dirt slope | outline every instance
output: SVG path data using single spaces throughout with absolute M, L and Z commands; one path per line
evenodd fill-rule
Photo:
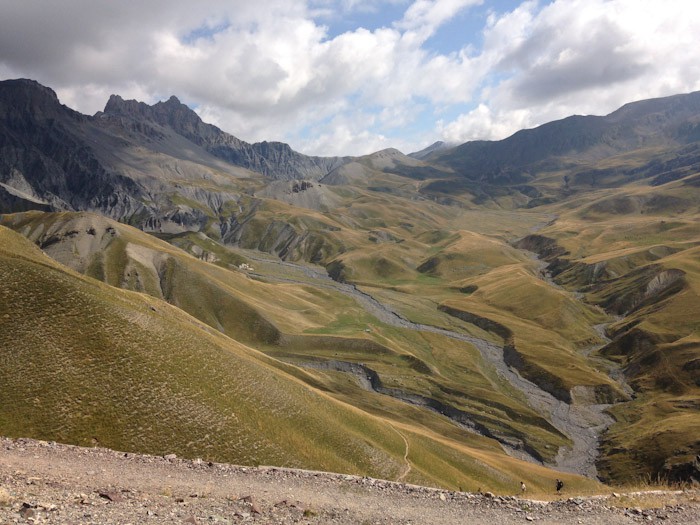
M 90 449 L 31 440 L 0 438 L 0 523 L 83 523 L 87 524 L 166 523 L 209 523 L 410 524 L 457 524 L 496 523 L 507 525 L 534 522 L 545 524 L 579 523 L 588 524 L 626 524 L 661 520 L 665 523 L 700 524 L 700 496 L 697 491 L 660 493 L 630 496 L 561 499 L 549 502 L 446 491 L 346 475 L 261 467 L 252 468 L 185 460 L 172 457 L 141 456 L 97 448 Z M 628 501 L 641 507 L 625 508 Z

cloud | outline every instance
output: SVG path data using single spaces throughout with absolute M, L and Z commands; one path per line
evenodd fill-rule
M 522 100 L 532 103 L 578 92 L 600 85 L 607 86 L 640 77 L 650 65 L 649 59 L 633 43 L 635 36 L 633 28 L 624 26 L 624 21 L 605 12 L 603 3 L 591 9 L 591 3 L 570 2 L 565 6 L 560 2 L 546 8 L 530 25 L 531 34 L 501 60 L 498 67 L 515 69 L 518 73 L 509 85 L 509 89 L 516 91 Z
M 415 0 L 406 11 L 402 19 L 394 25 L 401 30 L 416 32 L 422 39 L 426 39 L 430 36 L 443 24 L 448 21 L 465 8 L 471 6 L 481 4 L 483 0 Z
M 476 108 L 448 123 L 438 120 L 437 127 L 444 141 L 448 143 L 460 143 L 473 140 L 498 140 L 510 134 L 514 131 L 529 126 L 529 113 L 525 110 L 516 110 L 500 113 L 494 113 L 486 104 L 479 104 Z
M 694 36 L 700 33 L 699 7 L 691 0 L 559 0 L 544 4 L 514 1 L 508 12 L 490 11 L 479 34 L 457 34 L 465 40 L 461 50 L 446 52 L 427 46 L 444 31 L 465 31 L 449 23 L 463 14 L 488 12 L 479 0 L 267 0 L 264 11 L 254 0 L 154 0 L 147 2 L 96 2 L 92 0 L 65 0 L 61 2 L 23 2 L 0 0 L 0 77 L 31 77 L 55 89 L 64 103 L 87 114 L 102 109 L 111 93 L 152 103 L 174 94 L 197 110 L 204 119 L 245 140 L 283 140 L 306 153 L 328 155 L 362 154 L 388 146 L 415 151 L 441 137 L 453 141 L 480 138 L 501 138 L 523 126 L 532 126 L 573 113 L 605 113 L 630 100 L 700 89 L 700 64 Z M 387 20 L 370 28 L 356 27 L 331 34 L 328 15 L 377 13 L 377 20 Z
M 29 76 L 54 88 L 65 103 L 87 114 L 102 109 L 111 92 L 151 103 L 174 94 L 197 108 L 201 115 L 246 140 L 285 140 L 297 145 L 323 144 L 330 149 L 312 153 L 366 153 L 402 123 L 419 97 L 446 100 L 469 98 L 471 87 L 460 58 L 429 54 L 421 46 L 424 39 L 457 12 L 475 2 L 471 0 L 420 0 L 410 3 L 405 0 L 318 0 L 307 3 L 290 0 L 270 0 L 262 11 L 258 2 L 250 0 L 188 2 L 157 0 L 145 3 L 70 0 L 44 3 L 0 0 L 0 68 L 6 75 Z M 370 30 L 359 27 L 330 38 L 326 27 L 313 14 L 322 9 L 369 12 L 387 5 L 407 7 L 401 23 Z M 319 126 L 336 121 L 363 140 L 311 141 L 298 135 L 300 130 Z M 356 122 L 355 113 L 365 115 L 374 110 L 394 117 L 379 119 L 375 127 L 362 130 L 342 123 Z M 433 83 L 440 76 L 445 86 L 436 92 Z M 339 151 L 343 145 L 352 145 L 351 151 Z M 341 130 L 323 136 L 343 136 Z
M 462 141 L 478 138 L 501 139 L 524 127 L 530 127 L 573 114 L 607 114 L 628 101 L 700 90 L 700 66 L 697 52 L 691 51 L 693 35 L 700 34 L 700 5 L 691 1 L 664 2 L 649 0 L 559 0 L 540 8 L 535 2 L 526 2 L 509 13 L 491 17 L 484 33 L 485 43 L 480 58 L 487 62 L 492 80 L 484 82 L 479 97 L 482 105 L 446 123 L 442 121 L 439 130 L 444 139 Z

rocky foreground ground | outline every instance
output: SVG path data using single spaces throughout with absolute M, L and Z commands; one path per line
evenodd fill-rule
M 583 498 L 565 494 L 561 499 L 547 502 L 511 497 L 455 492 L 347 475 L 262 467 L 254 468 L 180 459 L 172 455 L 160 457 L 118 452 L 101 448 L 90 449 L 33 440 L 0 438 L 0 524 L 27 523 L 84 524 L 207 524 L 212 523 L 311 524 L 523 524 L 531 522 L 545 524 L 626 524 L 656 522 L 700 525 L 700 493 L 696 490 L 625 494 Z

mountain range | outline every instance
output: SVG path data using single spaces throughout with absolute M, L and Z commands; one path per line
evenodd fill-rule
M 582 488 L 643 478 L 683 481 L 699 478 L 700 386 L 700 92 L 631 103 L 606 116 L 574 116 L 517 133 L 501 141 L 477 141 L 455 146 L 438 143 L 408 156 L 392 148 L 361 157 L 311 157 L 275 141 L 249 144 L 207 123 L 175 97 L 152 105 L 111 96 L 103 111 L 89 117 L 62 105 L 52 89 L 24 79 L 0 81 L 0 247 L 3 300 L 0 310 L 1 391 L 0 433 L 154 453 L 171 453 L 249 464 L 272 464 L 356 473 L 452 487 L 506 491 L 518 480 L 546 488 L 557 477 Z

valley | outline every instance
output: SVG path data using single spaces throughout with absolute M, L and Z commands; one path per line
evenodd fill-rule
M 418 159 L 390 149 L 362 157 L 305 157 L 281 143 L 248 144 L 206 123 L 174 97 L 153 106 L 112 97 L 102 113 L 85 117 L 61 105 L 50 89 L 28 81 L 6 81 L 0 88 L 2 155 L 0 159 L 1 385 L 0 434 L 78 444 L 253 465 L 270 465 L 340 472 L 456 489 L 507 492 L 522 479 L 535 491 L 550 487 L 557 477 L 579 492 L 638 479 L 690 484 L 698 475 L 700 415 L 700 193 L 692 125 L 699 117 L 697 94 L 630 105 L 606 117 L 571 118 L 517 134 L 503 141 L 437 149 Z
M 309 267 L 246 253 L 246 257 L 257 264 L 280 265 L 286 273 L 291 269 L 309 278 L 305 281 L 277 277 L 273 269 L 268 276 L 256 272 L 251 274 L 257 277 L 298 284 L 310 284 L 334 289 L 356 300 L 366 311 L 384 324 L 420 332 L 429 332 L 467 343 L 478 350 L 484 363 L 524 397 L 528 405 L 544 415 L 551 424 L 572 442 L 572 447 L 560 447 L 553 465 L 560 469 L 590 477 L 597 476 L 595 462 L 597 458 L 598 438 L 612 423 L 613 419 L 603 412 L 610 404 L 588 404 L 580 401 L 575 405 L 570 405 L 556 398 L 533 383 L 524 378 L 504 361 L 504 348 L 488 340 L 443 328 L 411 322 L 386 305 L 379 302 L 367 293 L 359 291 L 356 286 L 335 282 L 326 275 Z M 301 363 L 300 366 L 345 372 L 355 376 L 365 390 L 372 390 L 420 406 L 425 406 L 444 415 L 473 432 L 495 439 L 500 442 L 508 454 L 535 462 L 542 462 L 539 458 L 531 456 L 519 447 L 513 448 L 508 438 L 494 435 L 488 429 L 469 420 L 468 414 L 434 400 L 392 388 L 385 388 L 376 372 L 368 367 L 347 362 L 330 360 L 322 362 Z

